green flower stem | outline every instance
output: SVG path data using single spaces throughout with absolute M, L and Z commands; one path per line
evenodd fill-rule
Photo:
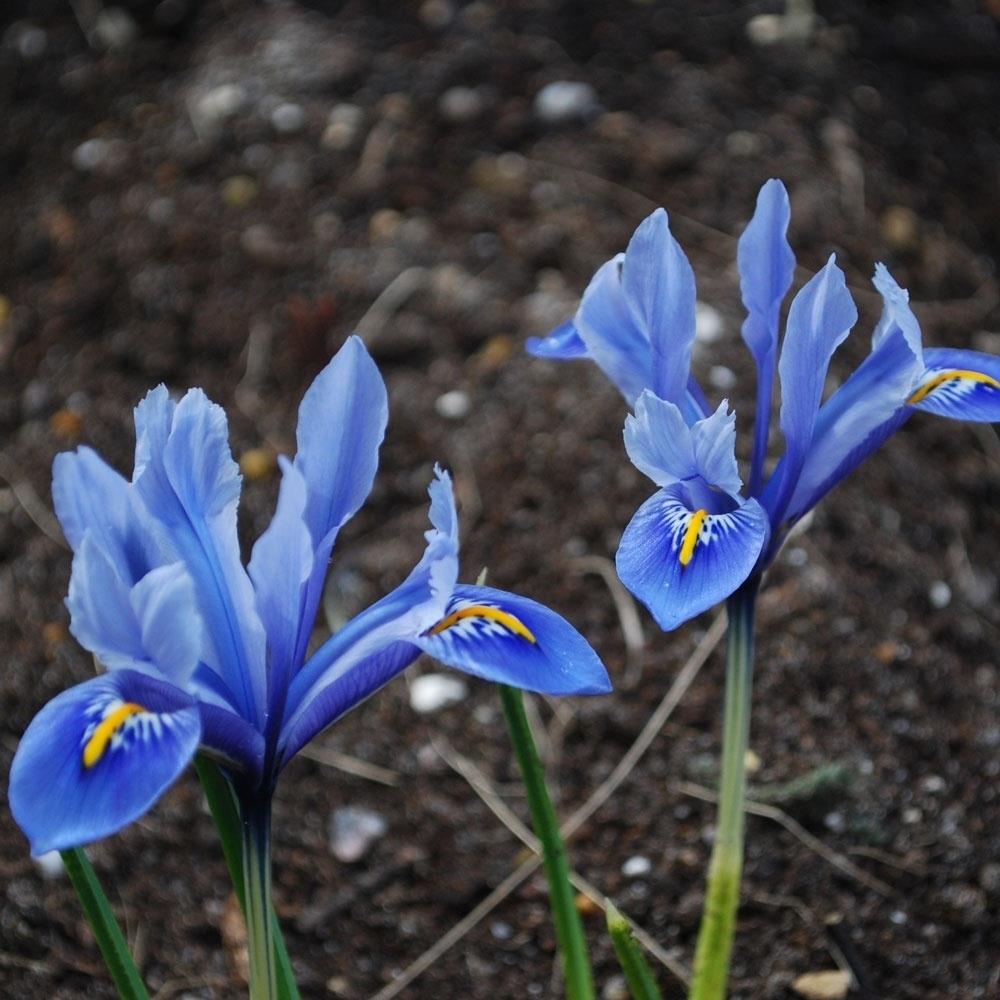
M 745 760 L 749 742 L 753 663 L 754 617 L 758 580 L 752 580 L 728 600 L 727 665 L 726 674 L 722 757 L 716 835 L 709 870 L 705 904 L 696 950 L 689 1000 L 724 1000 L 739 901 L 744 849 L 745 804 L 746 792 Z
M 565 845 L 560 834 L 557 818 L 547 789 L 543 769 L 529 726 L 520 690 L 504 685 L 499 685 L 504 714 L 520 768 L 535 832 L 541 843 L 543 866 L 549 884 L 550 898 L 557 938 L 563 962 L 567 1000 L 593 1000 L 595 991 L 581 918 L 575 904 L 575 895 L 570 883 Z
M 662 996 L 651 970 L 632 934 L 628 921 L 614 906 L 608 905 L 606 912 L 607 924 L 617 958 L 624 974 L 632 1000 L 661 1000 Z
M 218 830 L 225 859 L 241 909 L 246 913 L 246 897 L 243 876 L 243 859 L 242 826 L 235 792 L 218 764 L 202 755 L 195 757 L 195 766 L 207 800 Z M 278 994 L 279 1000 L 301 1000 L 289 957 L 277 918 L 272 905 L 271 916 Z
M 274 939 L 271 909 L 270 800 L 249 800 L 241 803 L 241 815 L 243 839 L 243 879 L 250 968 L 250 1000 L 277 1000 L 277 980 L 274 956 Z
M 73 848 L 60 852 L 66 871 L 79 898 L 100 950 L 120 996 L 125 1000 L 148 1000 L 149 996 L 129 951 L 127 944 L 111 910 L 109 903 L 88 857 L 82 848 Z

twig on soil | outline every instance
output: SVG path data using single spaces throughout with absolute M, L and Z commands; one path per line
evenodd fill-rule
M 726 616 L 723 611 L 716 618 L 685 664 L 640 734 L 611 774 L 569 818 L 560 828 L 564 839 L 569 840 L 610 797 L 631 773 L 692 684 L 701 668 L 721 640 L 726 628 Z M 536 855 L 527 859 L 471 911 L 408 966 L 390 983 L 373 996 L 370 1000 L 391 1000 L 418 978 L 513 892 L 541 866 L 541 858 Z M 650 952 L 662 961 L 665 954 L 653 941 Z M 636 936 L 646 947 L 650 947 L 650 939 L 640 932 Z
M 427 271 L 424 267 L 414 266 L 404 270 L 393 279 L 378 296 L 355 326 L 355 331 L 366 343 L 371 348 L 388 321 L 406 302 L 409 298 L 427 285 Z
M 474 763 L 456 751 L 445 740 L 435 740 L 432 744 L 435 750 L 450 767 L 462 776 L 509 831 L 537 855 L 541 851 L 541 846 L 536 836 L 507 805 L 488 779 Z M 682 982 L 687 983 L 690 972 L 666 951 L 630 917 L 621 910 L 620 904 L 614 904 L 628 922 L 637 940 L 673 974 Z M 570 870 L 570 880 L 575 888 L 604 911 L 613 901 L 577 872 Z
M 713 621 L 709 629 L 697 646 L 635 741 L 612 772 L 579 809 L 571 815 L 562 828 L 563 837 L 571 837 L 608 800 L 626 779 L 659 733 L 697 676 L 701 668 L 724 636 L 726 625 L 726 615 L 722 611 Z
M 324 765 L 355 776 L 389 787 L 398 787 L 403 777 L 397 772 L 327 747 L 311 744 L 299 751 L 300 755 Z
M 842 971 L 855 975 L 853 966 L 827 932 L 828 921 L 824 921 L 809 907 L 799 899 L 792 896 L 763 893 L 757 893 L 748 897 L 750 901 L 766 906 L 790 909 L 794 911 L 806 926 L 813 930 L 824 934 L 827 950 L 836 964 Z
M 929 873 L 926 867 L 919 863 L 908 862 L 901 858 L 879 849 L 862 845 L 849 848 L 849 855 L 868 858 L 886 866 L 922 879 L 927 878 Z
M 894 888 L 876 877 L 870 875 L 843 855 L 829 847 L 809 832 L 784 811 L 776 807 L 757 802 L 747 801 L 746 813 L 775 821 L 835 869 L 881 895 L 891 898 L 897 894 Z M 707 802 L 717 802 L 717 794 L 702 786 L 687 781 L 673 786 L 681 794 L 700 799 Z
M 619 619 L 619 623 L 626 649 L 626 673 L 620 686 L 626 690 L 631 690 L 637 685 L 641 677 L 645 647 L 645 639 L 634 599 L 621 582 L 610 559 L 590 555 L 570 560 L 570 566 L 581 573 L 601 576 L 610 593 Z
M 25 480 L 19 479 L 12 463 L 5 453 L 0 452 L 0 478 L 7 482 L 15 498 L 32 522 L 51 540 L 63 548 L 68 547 L 58 522 L 46 504 L 40 499 L 32 486 Z

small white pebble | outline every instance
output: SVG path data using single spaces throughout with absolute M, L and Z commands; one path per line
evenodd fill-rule
M 474 88 L 462 86 L 457 86 L 449 89 L 442 94 L 438 103 L 439 110 L 443 118 L 450 122 L 458 124 L 471 122 L 478 118 L 484 108 L 484 104 L 481 94 Z
M 597 94 L 589 84 L 576 81 L 556 81 L 543 87 L 536 96 L 534 104 L 535 112 L 540 119 L 551 124 L 560 124 L 578 120 L 590 114 L 597 107 Z
M 846 822 L 843 814 L 837 811 L 834 811 L 827 814 L 824 818 L 824 824 L 831 832 L 840 833 L 844 831 L 846 827 Z
M 53 879 L 61 876 L 65 873 L 65 868 L 60 854 L 58 850 L 54 850 L 45 853 L 34 859 L 39 870 L 44 879 Z
M 711 366 L 708 375 L 709 382 L 712 387 L 721 391 L 727 391 L 733 388 L 737 383 L 737 378 L 734 372 L 728 367 L 721 365 Z
M 944 791 L 946 787 L 945 779 L 941 776 L 932 774 L 925 777 L 921 783 L 923 790 L 929 794 L 938 794 Z
M 232 117 L 243 108 L 247 99 L 247 93 L 240 85 L 229 83 L 215 87 L 203 94 L 197 103 L 196 108 L 198 115 L 211 125 Z
M 712 343 L 720 339 L 726 330 L 721 314 L 712 306 L 699 301 L 696 305 L 696 339 L 702 343 Z
M 438 414 L 446 419 L 457 421 L 464 419 L 471 412 L 471 399 L 468 393 L 462 390 L 452 390 L 439 396 L 435 402 L 435 408 Z
M 902 812 L 902 821 L 908 825 L 914 825 L 920 822 L 923 817 L 923 813 L 919 808 L 913 807 L 909 807 Z
M 928 598 L 932 607 L 937 610 L 944 609 L 951 603 L 952 593 L 950 586 L 943 580 L 933 581 L 928 590 Z
M 101 47 L 109 51 L 123 51 L 129 48 L 136 40 L 139 34 L 139 28 L 129 11 L 123 8 L 111 6 L 102 9 L 93 22 L 92 35 Z
M 367 808 L 354 806 L 347 806 L 333 811 L 330 818 L 330 849 L 336 858 L 345 863 L 352 863 L 360 860 L 377 840 L 384 836 L 388 829 L 387 821 L 379 814 Z
M 622 874 L 629 878 L 638 878 L 648 875 L 652 869 L 652 863 L 647 857 L 636 855 L 626 860 L 622 866 Z
M 93 138 L 82 143 L 72 152 L 72 163 L 80 171 L 90 171 L 96 169 L 106 160 L 111 148 L 111 144 L 108 140 L 101 138 Z
M 285 134 L 289 134 L 299 131 L 305 125 L 305 113 L 301 106 L 293 103 L 283 103 L 275 107 L 271 114 L 271 122 L 276 131 Z
M 898 925 L 902 925 L 906 923 L 908 919 L 907 913 L 899 909 L 892 911 L 889 918 L 892 923 Z
M 410 703 L 413 710 L 421 714 L 428 714 L 464 700 L 468 693 L 467 685 L 458 677 L 442 674 L 426 674 L 414 679 L 410 688 Z
M 511 925 L 503 921 L 498 920 L 490 923 L 490 930 L 493 937 L 498 940 L 505 941 L 509 940 L 513 935 L 513 929 Z

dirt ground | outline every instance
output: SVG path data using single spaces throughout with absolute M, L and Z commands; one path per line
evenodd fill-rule
M 432 462 L 452 468 L 463 508 L 463 572 L 544 600 L 573 620 L 605 658 L 618 689 L 612 697 L 538 706 L 562 813 L 578 808 L 623 757 L 710 624 L 709 616 L 666 636 L 642 613 L 645 648 L 628 665 L 621 623 L 599 567 L 651 485 L 629 465 L 620 442 L 624 403 L 594 368 L 528 359 L 522 341 L 567 317 L 590 275 L 656 203 L 666 205 L 723 332 L 700 343 L 695 361 L 713 398 L 729 395 L 749 423 L 753 375 L 740 341 L 734 243 L 763 179 L 780 175 L 790 188 L 801 281 L 835 249 L 862 307 L 863 323 L 832 365 L 839 379 L 863 356 L 877 305 L 867 280 L 880 258 L 913 293 L 928 343 L 1000 351 L 996 258 L 1000 239 L 1000 7 L 992 0 L 934 5 L 818 3 L 819 22 L 803 33 L 772 19 L 781 4 L 447 0 L 310 4 L 133 0 L 127 18 L 94 4 L 15 0 L 0 13 L 0 477 L 0 775 L 30 719 L 46 700 L 94 668 L 66 631 L 69 558 L 48 511 L 52 456 L 82 441 L 131 470 L 131 407 L 151 385 L 201 386 L 230 412 L 233 447 L 248 471 L 241 526 L 249 543 L 266 525 L 276 489 L 267 455 L 291 449 L 297 399 L 332 351 L 359 327 L 388 381 L 392 418 L 373 495 L 340 539 L 331 575 L 330 618 L 357 610 L 396 585 L 420 552 Z M 731 996 L 784 999 L 798 975 L 851 963 L 868 998 L 1000 997 L 1000 723 L 998 717 L 1000 450 L 994 432 L 918 417 L 828 500 L 772 572 L 762 600 L 753 724 L 754 790 L 800 826 L 752 816 Z M 306 997 L 371 998 L 484 899 L 524 860 L 520 845 L 441 754 L 463 753 L 524 816 L 495 691 L 474 682 L 463 702 L 418 716 L 400 679 L 323 736 L 320 746 L 383 767 L 382 783 L 303 758 L 285 772 L 276 803 L 275 897 Z M 645 756 L 570 844 L 575 867 L 633 917 L 674 961 L 691 961 L 714 810 L 689 792 L 713 783 L 721 705 L 719 653 L 701 670 Z M 194 777 L 188 774 L 146 819 L 91 851 L 158 997 L 240 997 L 239 936 L 224 868 Z M 5 997 L 77 998 L 113 995 L 67 880 L 35 864 L 6 807 L 0 808 L 0 977 Z M 410 998 L 559 996 L 544 883 L 532 875 L 402 993 Z M 377 811 L 389 829 L 354 865 L 330 853 L 329 814 L 349 804 Z M 586 918 L 601 990 L 609 1000 L 622 995 L 600 915 Z M 557 106 L 535 98 L 555 81 L 587 83 Z M 680 981 L 657 964 L 666 997 L 681 996 Z

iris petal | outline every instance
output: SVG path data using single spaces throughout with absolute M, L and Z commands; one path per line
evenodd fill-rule
M 403 671 L 421 655 L 421 649 L 405 641 L 395 641 L 379 648 L 353 663 L 351 667 L 318 690 L 301 708 L 283 730 L 278 752 L 278 767 L 283 766 L 308 742 L 345 714 L 360 704 Z
M 924 353 L 926 368 L 917 388 L 908 401 L 918 409 L 949 418 L 978 422 L 1000 422 L 1000 358 L 985 353 L 954 349 L 927 349 Z
M 897 329 L 878 341 L 878 345 L 859 367 L 822 407 L 818 416 L 813 441 L 794 488 L 784 516 L 789 523 L 798 519 L 899 429 L 911 413 L 903 404 L 912 386 L 918 362 L 902 332 Z M 784 471 L 779 467 L 773 481 L 779 482 Z
M 305 631 L 307 642 L 312 622 L 304 620 L 302 613 L 305 587 L 313 571 L 313 548 L 310 533 L 305 521 L 307 494 L 305 479 L 293 463 L 281 458 L 282 480 L 275 514 L 269 526 L 254 545 L 248 569 L 255 590 L 258 610 L 267 634 L 269 655 L 268 702 L 273 716 L 298 662 L 296 655 L 301 633 Z
M 487 680 L 554 695 L 606 694 L 612 688 L 603 664 L 580 633 L 564 619 L 546 607 L 527 598 L 486 587 L 457 586 L 441 620 L 414 641 L 423 651 L 446 664 Z
M 266 636 L 256 609 L 254 590 L 241 561 L 236 526 L 236 511 L 241 479 L 229 449 L 226 414 L 199 390 L 190 390 L 175 407 L 161 390 L 153 390 L 137 409 L 136 488 L 148 511 L 164 528 L 164 536 L 191 573 L 212 650 L 205 657 L 239 699 L 241 714 L 258 721 L 264 716 Z
M 587 347 L 572 321 L 568 321 L 551 331 L 546 337 L 529 337 L 525 345 L 527 352 L 536 357 L 558 360 L 583 359 L 589 357 Z
M 763 185 L 758 195 L 755 212 L 739 240 L 737 256 L 742 300 L 748 314 L 742 328 L 742 335 L 761 371 L 769 369 L 773 375 L 773 358 L 777 351 L 780 307 L 791 286 L 796 260 L 786 237 L 791 213 L 787 191 L 779 180 L 770 179 Z
M 781 396 L 780 426 L 785 437 L 786 451 L 780 487 L 771 498 L 770 514 L 775 522 L 781 519 L 812 440 L 830 360 L 835 350 L 844 340 L 857 319 L 857 309 L 847 288 L 843 273 L 836 265 L 832 254 L 826 265 L 797 293 L 791 304 L 779 365 Z
M 685 400 L 691 365 L 691 355 L 696 329 L 696 295 L 694 275 L 688 259 L 670 231 L 667 213 L 660 207 L 639 225 L 629 244 L 622 269 L 622 286 L 629 310 L 639 329 L 643 331 L 651 349 L 651 381 L 648 386 L 661 398 L 682 406 Z
M 637 468 L 659 485 L 665 487 L 686 479 L 700 477 L 713 486 L 733 495 L 738 494 L 742 486 L 735 454 L 735 413 L 729 413 L 727 401 L 723 401 L 714 413 L 689 426 L 676 405 L 646 391 L 636 400 L 635 413 L 626 419 L 624 435 L 626 449 L 630 459 Z
M 308 626 L 300 631 L 294 658 L 299 663 L 304 658 L 311 626 L 319 604 L 330 555 L 341 526 L 357 511 L 371 490 L 378 463 L 378 455 L 388 418 L 387 395 L 382 377 L 359 337 L 351 336 L 313 383 L 300 404 L 297 429 L 298 449 L 294 464 L 305 480 L 307 495 L 305 519 L 313 540 L 314 552 L 312 570 L 307 584 L 301 614 Z
M 282 747 L 298 742 L 299 747 L 333 720 L 325 719 L 313 706 L 314 701 L 326 699 L 325 691 L 332 684 L 338 684 L 356 667 L 398 642 L 409 642 L 442 618 L 457 581 L 458 565 L 458 525 L 451 480 L 446 472 L 436 467 L 436 477 L 429 489 L 431 499 L 430 514 L 433 528 L 425 534 L 427 546 L 419 563 L 399 587 L 354 618 L 318 649 L 291 682 L 287 702 L 287 718 L 282 731 Z M 282 749 L 281 758 L 286 760 L 290 754 Z M 340 705 L 340 694 L 330 703 Z
M 194 700 L 174 686 L 125 669 L 95 678 L 61 693 L 39 712 L 22 738 L 11 769 L 9 796 L 13 814 L 30 840 L 33 854 L 78 846 L 114 833 L 147 812 L 185 767 L 197 748 L 200 732 L 199 710 Z
M 622 271 L 625 255 L 619 254 L 600 267 L 585 290 L 573 322 L 589 356 L 622 393 L 630 405 L 643 390 L 652 387 L 652 350 L 647 336 L 637 323 L 627 303 L 622 286 Z
M 628 589 L 648 607 L 662 629 L 671 630 L 732 594 L 747 578 L 755 566 L 769 535 L 769 522 L 766 512 L 756 500 L 749 500 L 729 513 L 711 514 L 704 510 L 693 510 L 685 496 L 684 486 L 680 484 L 656 493 L 640 507 L 623 534 L 616 558 L 617 573 Z
M 54 458 L 52 492 L 55 510 L 71 548 L 77 551 L 88 533 L 130 583 L 136 581 L 153 567 L 164 561 L 150 521 L 129 482 L 109 466 L 91 449 L 82 446 L 75 452 L 61 453 Z
M 754 215 L 741 236 L 738 246 L 738 262 L 742 299 L 748 313 L 742 327 L 742 337 L 753 355 L 757 368 L 757 398 L 750 486 L 751 493 L 756 495 L 761 485 L 768 444 L 773 386 L 779 334 L 781 304 L 790 289 L 796 261 L 787 239 L 790 210 L 787 192 L 780 181 L 771 178 L 760 190 Z

